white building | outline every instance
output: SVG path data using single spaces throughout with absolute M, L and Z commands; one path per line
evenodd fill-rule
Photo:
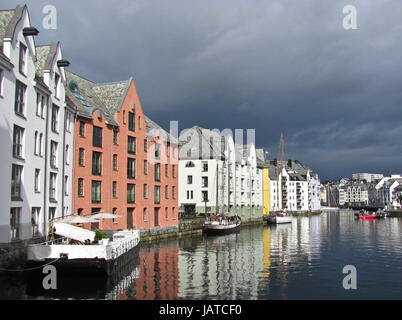
M 288 210 L 289 211 L 311 211 L 320 210 L 321 206 L 320 199 L 320 182 L 317 174 L 314 173 L 309 169 L 305 167 L 297 160 L 289 160 L 283 163 L 281 173 L 281 162 L 275 159 L 276 160 L 267 160 L 265 163 L 269 170 L 269 191 L 270 211 Z
M 369 183 L 374 181 L 382 179 L 384 176 L 383 174 L 365 173 L 354 173 L 356 174 L 352 174 L 352 179 L 355 180 L 367 180 L 365 181 Z
M 365 205 L 369 204 L 368 197 L 368 189 L 367 184 L 360 181 L 354 181 L 352 180 L 342 185 L 338 188 L 339 196 L 339 205 L 343 205 L 346 203 L 365 204 Z
M 29 239 L 48 234 L 49 218 L 61 216 L 71 208 L 71 193 L 74 117 L 74 111 L 65 109 L 64 80 L 64 66 L 69 63 L 62 59 L 61 49 L 59 43 L 49 46 L 36 47 L 34 37 L 39 32 L 30 25 L 29 13 L 26 6 L 19 6 L 15 9 L 0 11 L 0 91 L 0 134 L 3 151 L 1 157 L 2 192 L 0 197 L 3 209 L 9 213 L 0 216 L 0 244 Z M 65 120 L 67 126 L 65 131 Z
M 257 166 L 255 146 L 251 144 L 246 146 L 235 146 L 233 139 L 230 135 L 223 136 L 214 131 L 195 126 L 181 134 L 179 141 L 180 145 L 179 172 L 179 199 L 180 211 L 186 213 L 197 213 L 236 212 L 243 219 L 258 218 L 262 216 L 262 171 Z
M 399 175 L 394 175 L 382 178 L 377 184 L 375 188 L 377 189 L 378 199 L 379 204 L 385 205 L 391 207 L 399 208 L 400 206 L 398 200 L 399 196 L 398 191 L 399 188 L 402 184 L 402 177 Z

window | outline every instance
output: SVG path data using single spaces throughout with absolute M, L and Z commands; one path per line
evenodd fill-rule
M 101 175 L 102 173 L 102 153 L 93 151 L 92 164 L 92 174 L 95 175 Z
M 148 140 L 144 139 L 144 152 L 147 152 L 147 141 Z
M 39 207 L 33 207 L 31 213 L 32 234 L 34 236 L 38 235 L 39 233 L 39 219 L 41 208 Z
M 79 148 L 79 155 L 78 160 L 79 166 L 84 166 L 84 150 L 83 148 Z
M 144 174 L 147 175 L 148 174 L 147 165 L 147 160 L 144 160 Z
M 21 208 L 11 208 L 10 211 L 10 226 L 11 236 L 11 240 L 15 240 L 19 239 L 20 235 L 20 226 L 21 212 Z
M 64 192 L 65 196 L 68 196 L 69 185 L 68 176 L 65 176 L 64 179 Z
M 116 171 L 118 170 L 118 158 L 117 154 L 114 154 L 113 157 L 113 170 Z
M 176 178 L 176 166 L 174 165 L 172 165 L 172 177 L 175 178 Z
M 207 202 L 208 200 L 208 191 L 202 191 L 202 201 Z
M 165 177 L 168 177 L 168 164 L 166 164 L 165 167 Z
M 208 187 L 208 177 L 202 177 L 202 187 Z
M 79 135 L 82 137 L 86 136 L 85 135 L 85 123 L 82 121 L 80 121 L 79 124 Z
M 128 116 L 129 120 L 128 118 L 129 122 L 129 130 L 131 131 L 135 131 L 135 114 L 130 112 L 129 113 L 129 118 Z
M 37 93 L 37 107 L 36 114 L 39 118 L 41 115 L 42 108 L 41 104 L 42 104 L 41 94 Z
M 14 125 L 13 134 L 13 156 L 18 158 L 22 158 L 23 154 L 23 141 L 24 129 L 18 126 Z
M 193 191 L 190 191 L 190 198 L 193 199 Z
M 16 84 L 15 99 L 15 113 L 24 117 L 25 113 L 25 100 L 26 86 L 17 80 Z
M 59 107 L 53 104 L 52 108 L 52 112 L 51 127 L 53 132 L 58 133 L 59 131 L 59 120 L 58 122 L 59 116 Z
M 79 178 L 78 181 L 78 195 L 79 197 L 83 197 L 84 195 L 84 182 L 83 178 Z
M 127 203 L 135 203 L 135 185 L 133 184 L 128 184 L 127 187 Z
M 159 181 L 158 182 L 161 180 L 160 173 L 160 163 L 156 163 L 155 166 L 155 181 Z
M 40 169 L 35 169 L 34 185 L 34 189 L 35 193 L 41 192 L 40 191 Z
M 101 182 L 99 181 L 92 181 L 92 203 L 100 203 L 101 201 Z
M 95 126 L 93 128 L 93 146 L 96 147 L 102 147 L 102 128 Z
M 123 124 L 126 124 L 126 111 L 123 111 Z
M 189 175 L 188 177 L 187 175 L 187 184 L 192 184 L 193 180 L 193 176 Z
M 128 153 L 133 154 L 137 153 L 136 152 L 136 138 L 134 137 L 128 136 Z
M 50 166 L 55 169 L 56 167 L 57 169 L 57 148 L 58 146 L 57 142 L 53 141 L 51 141 L 50 159 Z
M 72 114 L 68 112 L 67 112 L 66 115 L 66 132 L 69 132 L 70 134 L 71 130 L 72 116 Z
M 41 96 L 41 110 L 40 115 L 43 120 L 45 117 L 45 108 L 47 105 L 48 100 L 48 96 Z
M 188 161 L 190 162 L 187 162 L 185 166 L 186 168 L 193 167 L 195 166 L 193 162 L 192 161 Z
M 155 159 L 160 159 L 160 144 L 157 144 L 156 142 L 155 147 Z
M 49 210 L 49 214 L 48 216 L 49 220 L 53 220 L 55 218 L 56 214 L 56 208 L 54 207 L 50 207 Z
M 34 155 L 38 155 L 39 151 L 38 148 L 39 150 L 39 135 L 38 131 L 35 131 L 34 140 Z
M 154 203 L 156 204 L 160 204 L 160 186 L 155 186 L 155 196 Z
M 148 197 L 148 193 L 147 189 L 148 191 L 147 184 L 144 184 L 143 187 L 143 195 L 144 199 L 147 199 Z
M 168 187 L 166 184 L 165 189 L 165 199 L 168 199 Z
M 175 219 L 176 218 L 175 213 L 175 209 L 173 206 L 172 211 L 172 219 Z
M 117 145 L 118 143 L 118 133 L 115 129 L 113 132 L 113 141 L 114 145 Z
M 12 167 L 11 189 L 11 200 L 14 201 L 21 201 L 21 183 L 22 173 L 23 167 L 18 165 L 13 164 Z
M 39 154 L 42 158 L 43 154 L 43 135 L 44 134 L 40 133 L 39 138 Z
M 147 219 L 147 210 L 145 207 L 143 210 L 143 220 L 146 221 Z
M 60 96 L 60 77 L 56 72 L 55 74 L 55 79 L 54 88 L 55 92 L 54 93 L 56 98 L 59 98 Z
M 115 181 L 113 181 L 112 192 L 113 190 L 113 198 L 117 198 L 117 182 Z
M 207 172 L 208 170 L 208 163 L 207 162 L 203 162 L 202 164 L 203 168 L 202 170 L 203 172 Z
M 50 177 L 49 192 L 49 200 L 52 201 L 56 201 L 56 186 L 57 174 L 55 173 L 50 173 Z
M 168 209 L 166 206 L 165 211 L 165 219 L 168 219 L 169 218 L 168 213 Z
M 175 186 L 172 186 L 172 199 L 176 199 L 176 191 L 175 188 L 176 190 Z
M 66 165 L 69 165 L 69 160 L 70 162 L 69 155 L 69 145 L 66 145 L 65 155 Z
M 27 47 L 23 44 L 20 41 L 19 60 L 19 72 L 24 75 L 26 74 L 26 70 L 27 54 Z
M 0 96 L 3 96 L 3 82 L 4 72 L 1 68 L 0 70 Z
M 128 157 L 127 166 L 127 177 L 131 179 L 135 179 L 135 159 L 129 158 Z

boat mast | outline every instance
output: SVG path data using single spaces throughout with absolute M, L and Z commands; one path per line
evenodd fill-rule
M 228 212 L 230 212 L 230 151 L 228 147 Z
M 281 201 L 281 206 L 280 206 L 283 211 L 283 187 L 282 183 L 283 165 L 283 133 L 281 133 L 281 164 L 280 175 L 281 179 L 280 183 Z M 278 183 L 279 181 L 279 175 L 278 177 Z
M 216 158 L 217 165 L 216 163 L 216 215 L 220 214 L 219 213 L 219 203 L 218 201 L 219 193 L 218 189 L 219 190 L 218 186 L 219 178 L 218 172 L 219 168 L 218 163 L 218 155 Z

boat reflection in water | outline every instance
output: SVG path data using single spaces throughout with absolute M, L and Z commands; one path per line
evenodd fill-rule
M 127 255 L 127 262 L 118 271 L 108 276 L 99 276 L 99 274 L 92 274 L 87 272 L 82 274 L 67 272 L 63 270 L 57 271 L 57 288 L 45 290 L 43 286 L 43 280 L 46 275 L 42 273 L 42 269 L 31 272 L 27 280 L 26 295 L 28 299 L 93 299 L 99 299 L 114 300 L 118 298 L 120 294 L 123 294 L 133 281 L 140 276 L 140 267 L 138 251 L 134 250 L 125 254 Z

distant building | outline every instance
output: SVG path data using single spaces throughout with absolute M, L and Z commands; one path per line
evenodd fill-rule
M 369 183 L 373 182 L 373 181 L 382 179 L 384 176 L 383 174 L 365 173 L 354 173 L 356 174 L 352 174 L 352 179 L 355 180 L 360 180 L 360 181 L 364 180 Z
M 393 176 L 383 178 L 379 181 L 375 187 L 378 193 L 378 203 L 382 205 L 400 208 L 399 197 L 399 188 L 402 184 L 402 175 L 391 175 Z
M 260 218 L 262 214 L 262 170 L 257 167 L 256 150 L 254 144 L 244 145 L 236 145 L 231 136 L 223 136 L 214 131 L 196 126 L 182 133 L 179 138 L 180 150 L 179 168 L 180 172 L 179 193 L 180 210 L 185 214 L 236 212 L 245 220 L 252 218 Z
M 345 204 L 361 204 L 368 205 L 368 189 L 366 184 L 360 181 L 350 181 L 347 183 L 342 185 L 338 188 L 339 196 L 339 205 L 341 206 Z

